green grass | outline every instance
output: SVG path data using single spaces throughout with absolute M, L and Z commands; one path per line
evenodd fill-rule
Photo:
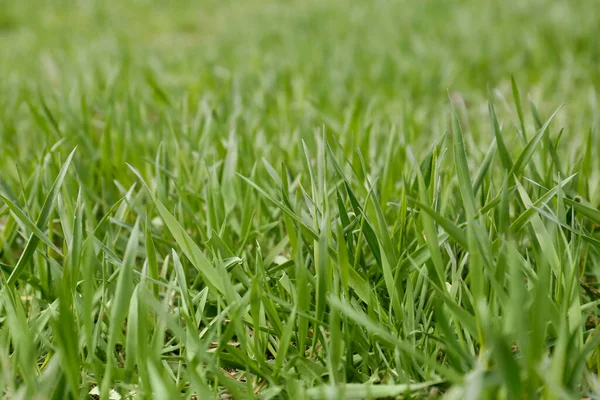
M 599 26 L 597 1 L 400 1 L 342 2 L 252 0 L 247 2 L 209 1 L 0 1 L 0 385 L 3 397 L 15 399 L 121 398 L 350 399 L 376 398 L 529 399 L 600 398 L 600 245 Z

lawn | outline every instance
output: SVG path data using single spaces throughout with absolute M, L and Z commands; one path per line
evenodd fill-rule
M 600 106 L 600 5 L 597 0 L 466 1 L 327 1 L 306 0 L 192 1 L 0 0 L 0 396 L 12 399 L 425 399 L 565 399 L 600 398 Z

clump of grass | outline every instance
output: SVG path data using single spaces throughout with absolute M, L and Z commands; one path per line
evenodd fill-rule
M 137 2 L 124 6 L 45 5 L 37 10 L 14 4 L 10 16 L 25 28 L 0 32 L 1 56 L 13 52 L 15 66 L 1 66 L 0 132 L 3 155 L 0 182 L 0 387 L 9 398 L 233 398 L 237 399 L 490 398 L 577 398 L 598 396 L 600 223 L 596 92 L 598 79 L 591 67 L 596 50 L 582 51 L 582 36 L 594 37 L 599 28 L 587 13 L 549 3 L 546 15 L 532 5 L 448 5 L 443 13 L 429 1 L 414 7 L 388 4 L 358 5 L 348 12 L 345 4 L 277 3 L 261 0 L 262 11 L 209 4 L 202 15 L 189 3 L 179 9 L 160 3 L 156 12 Z M 64 44 L 45 34 L 63 23 L 89 41 L 69 37 Z M 532 30 L 519 57 L 510 57 L 523 35 L 513 21 L 525 21 Z M 148 26 L 131 27 L 121 19 L 145 14 Z M 555 32 L 555 14 L 561 14 L 566 27 Z M 34 48 L 49 49 L 32 65 Z M 393 57 L 391 47 L 404 51 L 407 60 Z M 199 54 L 189 39 L 195 37 L 205 53 Z M 521 86 L 510 75 L 518 66 Z M 447 95 L 445 87 L 462 88 Z

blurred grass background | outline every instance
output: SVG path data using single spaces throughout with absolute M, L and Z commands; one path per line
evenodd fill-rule
M 45 103 L 57 121 L 79 119 L 83 100 L 96 114 L 95 128 L 112 118 L 112 126 L 123 138 L 121 146 L 113 146 L 114 166 L 126 159 L 132 162 L 149 147 L 166 138 L 166 113 L 175 123 L 196 112 L 200 103 L 213 108 L 216 114 L 227 119 L 240 104 L 245 111 L 238 113 L 249 131 L 260 128 L 269 139 L 254 157 L 268 156 L 276 163 L 282 154 L 294 160 L 299 137 L 311 141 L 313 129 L 325 125 L 332 134 L 345 137 L 343 115 L 354 113 L 357 120 L 370 118 L 369 113 L 383 124 L 402 126 L 406 141 L 419 145 L 441 135 L 447 124 L 439 110 L 448 104 L 447 91 L 459 94 L 476 126 L 486 113 L 487 87 L 510 99 L 510 75 L 522 84 L 521 92 L 530 95 L 545 115 L 565 101 L 567 110 L 558 116 L 568 138 L 597 125 L 600 49 L 598 15 L 600 6 L 596 0 L 584 0 L 573 3 L 548 0 L 520 1 L 332 1 L 328 2 L 253 0 L 245 2 L 217 1 L 19 1 L 1 0 L 0 11 L 0 124 L 3 171 L 15 173 L 14 161 L 21 162 L 23 168 L 48 145 L 57 140 L 42 130 L 26 102 Z M 83 143 L 90 159 L 98 158 L 101 135 L 78 135 L 71 129 L 66 133 L 68 147 Z M 153 120 L 133 116 L 138 109 L 156 116 Z M 231 127 L 226 124 L 216 130 L 225 136 Z M 129 121 L 117 115 L 129 112 Z M 569 158 L 579 157 L 565 149 Z M 499 112 L 510 109 L 506 102 Z

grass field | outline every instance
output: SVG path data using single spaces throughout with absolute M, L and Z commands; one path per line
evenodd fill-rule
M 0 0 L 0 390 L 9 399 L 212 399 L 368 399 L 382 398 L 513 399 L 563 399 L 600 398 L 600 132 L 600 29 L 598 0 L 466 1 L 192 1 Z

